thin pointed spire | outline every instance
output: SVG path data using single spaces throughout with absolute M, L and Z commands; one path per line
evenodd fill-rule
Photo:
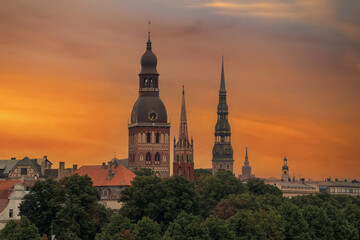
M 148 31 L 148 35 L 147 48 L 145 49 L 149 50 L 152 50 L 151 42 L 150 37 L 150 21 L 148 21 L 149 28 Z
M 187 120 L 186 112 L 185 99 L 184 85 L 183 84 L 182 97 L 181 112 L 181 119 L 179 120 L 184 121 L 186 122 Z
M 222 65 L 221 76 L 220 91 L 226 91 L 225 87 L 225 83 L 224 70 L 224 56 L 222 56 Z
M 245 160 L 247 163 L 248 159 L 248 155 L 247 148 L 246 146 L 246 151 Z

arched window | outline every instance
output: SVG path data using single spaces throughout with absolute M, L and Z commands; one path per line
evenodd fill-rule
M 183 155 L 181 155 L 181 162 L 185 161 L 183 159 Z
M 146 134 L 144 132 L 142 135 L 142 143 L 146 143 Z
M 137 139 L 138 143 L 141 143 L 141 133 L 138 133 L 138 141 Z
M 149 151 L 146 155 L 146 164 L 151 164 L 151 154 Z
M 164 153 L 163 158 L 163 162 L 166 162 L 166 155 Z
M 148 87 L 148 79 L 145 78 L 144 81 L 144 87 Z
M 160 164 L 160 154 L 157 152 L 155 155 L 155 164 Z
M 160 173 L 158 172 L 156 172 L 155 175 L 155 177 L 160 177 Z
M 190 167 L 188 167 L 188 179 L 190 179 L 190 171 L 191 171 Z
M 190 155 L 188 153 L 187 158 L 187 162 L 190 162 Z
M 158 144 L 160 141 L 160 134 L 158 133 L 156 133 L 156 143 Z
M 179 162 L 179 155 L 176 156 L 177 162 Z
M 142 161 L 143 161 L 143 154 L 140 154 L 140 156 L 139 160 Z
M 168 143 L 169 138 L 168 134 L 165 134 L 165 143 Z
M 151 141 L 151 133 L 147 133 L 147 143 L 150 143 Z
M 227 169 L 229 169 L 229 164 L 227 164 Z
M 177 173 L 178 171 L 178 175 L 181 176 L 182 176 L 182 169 L 183 168 L 179 167 Z
M 153 87 L 153 80 L 154 79 L 150 78 L 150 87 Z

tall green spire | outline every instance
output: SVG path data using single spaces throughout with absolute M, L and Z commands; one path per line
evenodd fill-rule
M 224 58 L 222 55 L 222 65 L 221 76 L 220 91 L 225 91 L 226 93 L 225 84 L 224 69 Z

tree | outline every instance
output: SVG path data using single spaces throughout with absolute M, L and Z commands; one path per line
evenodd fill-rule
M 161 229 L 158 223 L 154 221 L 147 217 L 143 217 L 135 226 L 135 230 L 134 231 L 136 240 L 160 240 L 161 238 Z
M 186 178 L 176 175 L 164 180 L 157 177 L 147 176 L 138 176 L 132 181 L 132 185 L 121 192 L 120 200 L 124 203 L 124 207 L 120 210 L 123 215 L 133 220 L 137 221 L 146 216 L 160 223 L 164 223 L 165 225 L 174 220 L 181 211 L 197 214 L 199 210 L 199 204 L 198 202 L 199 196 L 195 189 L 194 185 Z
M 256 210 L 260 209 L 260 204 L 257 196 L 253 195 L 245 194 L 232 194 L 227 197 L 221 200 L 211 211 L 211 213 L 216 215 L 223 219 L 227 219 L 235 214 L 238 210 L 242 209 L 251 210 Z
M 245 188 L 243 184 L 230 172 L 222 170 L 219 170 L 215 175 L 206 178 L 197 185 L 197 189 L 200 195 L 201 213 L 204 216 L 208 216 L 211 209 L 222 199 L 232 194 L 240 194 L 245 192 Z
M 232 238 L 228 228 L 227 223 L 226 221 L 222 219 L 217 216 L 211 216 L 206 219 L 205 223 L 204 223 L 206 227 L 209 234 L 209 239 L 214 240 L 231 240 Z
M 332 229 L 334 233 L 333 238 L 333 239 L 338 240 L 352 240 L 359 239 L 359 236 L 358 231 L 354 225 L 350 224 L 343 214 L 343 212 L 329 203 L 325 203 L 325 209 L 326 213 L 330 220 Z
M 285 223 L 285 232 L 284 232 L 286 240 L 310 240 L 309 228 L 307 223 L 301 213 L 300 208 L 290 202 L 285 202 L 279 209 L 279 211 Z
M 175 175 L 163 181 L 159 184 L 158 196 L 156 200 L 155 198 L 151 208 L 154 217 L 157 216 L 155 219 L 159 222 L 164 222 L 166 226 L 170 222 L 174 220 L 181 211 L 182 211 L 196 215 L 199 211 L 199 194 L 195 189 L 194 184 L 187 179 L 181 176 Z
M 30 190 L 29 194 L 25 195 L 25 196 L 19 207 L 20 211 L 20 216 L 24 216 L 28 218 L 30 222 L 36 225 L 39 230 L 40 234 L 46 234 L 50 237 L 50 228 L 52 220 L 56 218 L 56 213 L 61 209 L 61 205 L 64 200 L 59 183 L 50 178 L 45 181 L 36 181 L 34 186 Z
M 265 184 L 263 180 L 257 179 L 249 179 L 246 185 L 248 185 L 247 186 L 249 193 L 256 195 L 273 194 L 273 195 L 282 196 L 282 191 L 276 187 L 268 184 Z
M 231 217 L 227 220 L 234 239 L 244 240 L 247 239 L 255 239 L 259 240 L 266 239 L 281 240 L 285 238 L 284 233 L 284 222 L 280 215 L 276 211 L 272 210 L 268 211 L 261 210 L 257 211 L 241 210 L 238 213 Z
M 212 171 L 208 169 L 196 169 L 194 170 L 195 180 L 196 184 L 197 184 L 203 180 L 203 179 L 207 177 L 212 176 Z
M 174 221 L 175 222 L 170 223 L 170 224 L 165 233 L 164 237 L 165 239 L 180 240 L 205 240 L 209 239 L 208 233 L 206 228 L 201 222 L 200 218 L 191 214 L 185 213 L 186 212 L 181 212 Z
M 118 240 L 133 239 L 131 232 L 133 229 L 129 219 L 125 217 L 120 214 L 118 214 L 111 217 L 109 223 L 103 226 L 102 231 L 101 233 L 97 234 L 96 239 L 97 240 Z
M 0 239 L 3 240 L 41 240 L 40 237 L 39 232 L 37 228 L 34 224 L 31 224 L 29 220 L 24 216 L 18 221 L 12 220 L 7 223 L 4 228 L 0 232 Z
M 153 176 L 154 174 L 154 173 L 151 168 L 141 168 L 137 167 L 134 169 L 134 173 L 138 176 Z
M 319 207 L 311 205 L 307 205 L 303 210 L 303 215 L 309 226 L 309 231 L 311 238 L 315 240 L 315 239 L 319 240 L 322 239 L 324 240 L 333 239 L 333 230 L 331 226 L 331 222 L 330 220 L 323 209 Z
M 343 209 L 343 214 L 349 223 L 353 225 L 358 231 L 359 235 L 360 233 L 360 208 L 354 204 L 350 204 Z
M 60 183 L 63 187 L 62 192 L 65 200 L 57 214 L 57 218 L 66 220 L 58 227 L 62 231 L 67 231 L 75 233 L 80 239 L 94 239 L 96 233 L 100 231 L 101 227 L 107 222 L 108 214 L 104 206 L 98 203 L 100 196 L 99 192 L 92 184 L 91 178 L 86 175 L 80 177 L 77 173 L 68 177 L 63 178 Z
M 161 181 L 161 179 L 157 177 L 151 176 L 136 176 L 132 182 L 132 185 L 124 189 L 121 193 L 119 201 L 124 204 L 120 210 L 121 214 L 122 214 L 130 219 L 137 221 L 141 219 L 144 216 L 150 217 L 152 214 L 150 209 L 153 204 L 158 201 L 158 186 Z

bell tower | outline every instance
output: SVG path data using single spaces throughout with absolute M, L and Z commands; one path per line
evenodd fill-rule
M 128 151 L 129 169 L 133 171 L 136 167 L 152 169 L 155 175 L 161 177 L 170 177 L 170 143 L 169 139 L 170 133 L 170 123 L 167 122 L 167 114 L 165 106 L 159 95 L 159 74 L 156 69 L 157 63 L 157 57 L 152 51 L 152 43 L 150 39 L 150 30 L 148 36 L 148 40 L 146 46 L 146 50 L 141 59 L 141 70 L 139 74 L 139 96 L 133 107 L 131 114 L 131 122 L 128 126 L 129 132 L 129 142 Z
M 180 121 L 179 136 L 177 141 L 174 136 L 174 151 L 173 174 L 175 175 L 179 175 L 189 179 L 191 181 L 195 181 L 194 172 L 193 149 L 193 139 L 189 140 L 188 134 L 187 121 L 185 102 L 185 92 L 183 86 L 182 97 L 181 110 Z

